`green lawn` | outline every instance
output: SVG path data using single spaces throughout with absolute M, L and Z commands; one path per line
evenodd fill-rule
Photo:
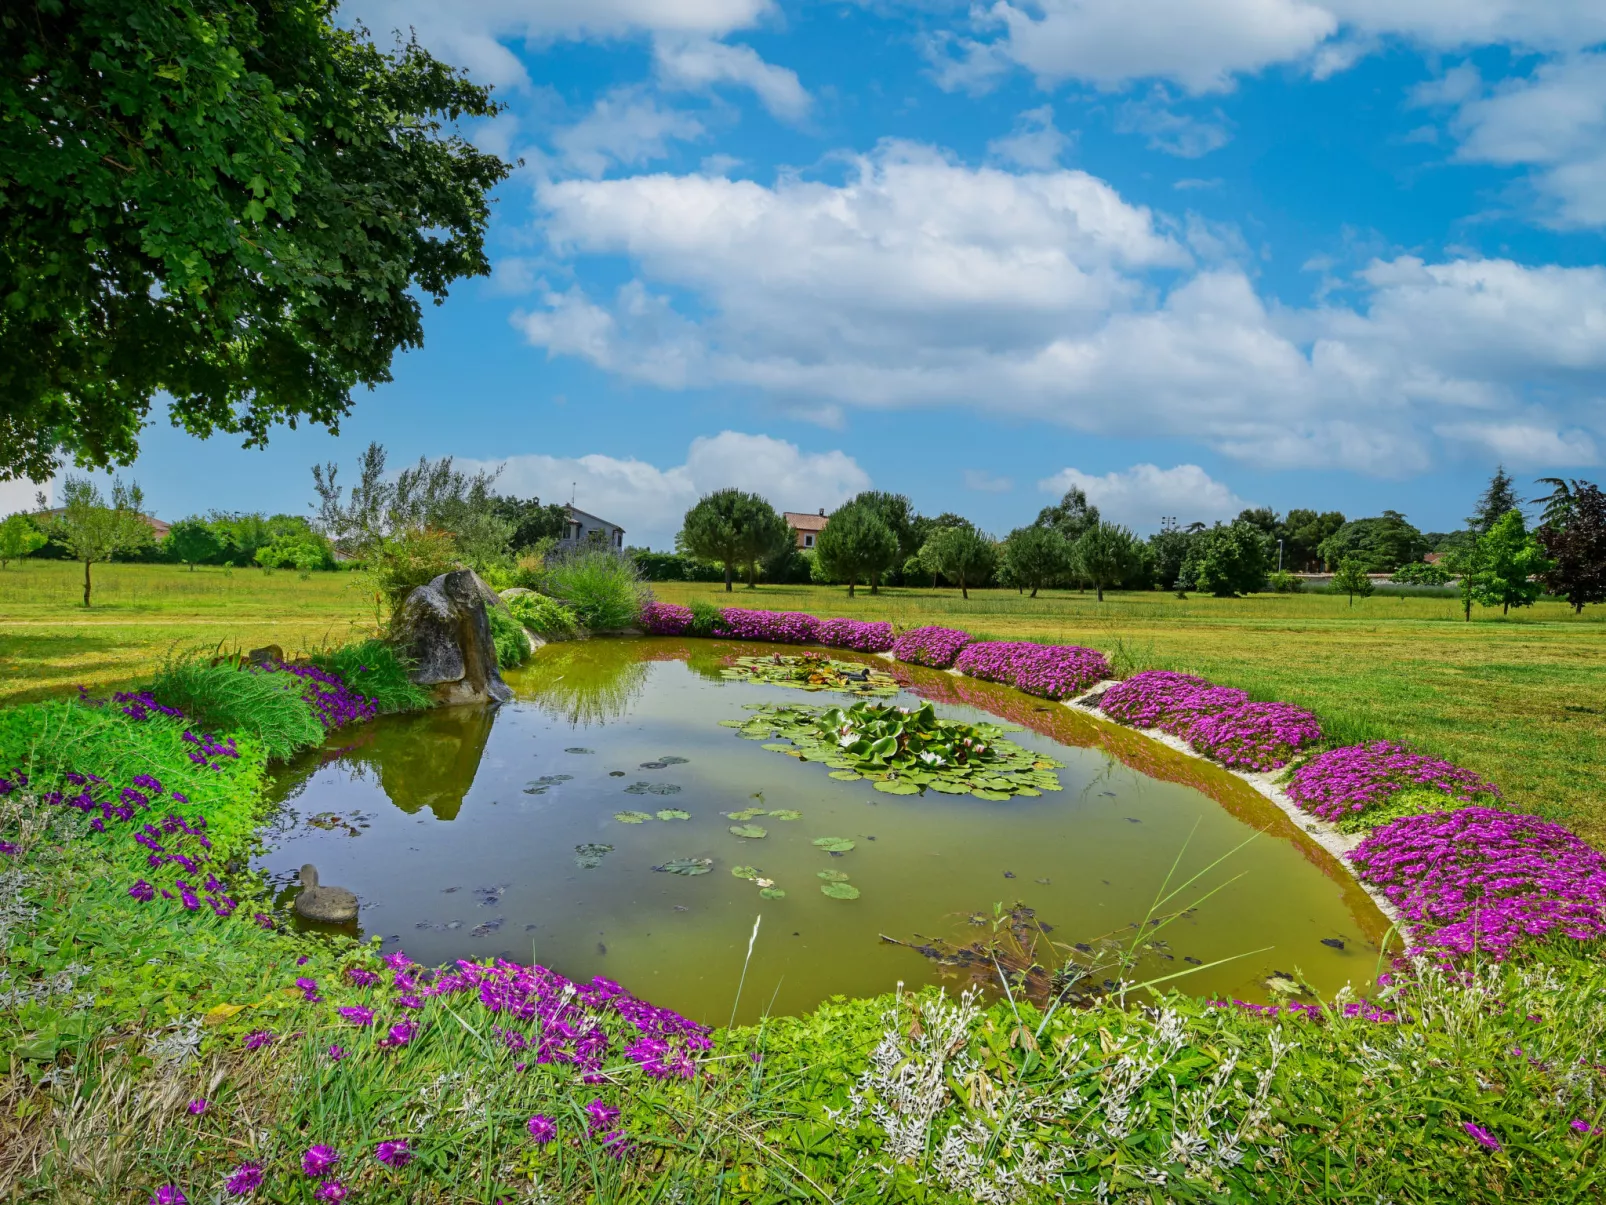
M 904 627 L 936 622 L 999 638 L 1030 638 L 1086 644 L 1103 650 L 1127 668 L 1185 668 L 1264 697 L 1300 702 L 1318 712 L 1336 739 L 1403 738 L 1487 774 L 1504 787 L 1514 805 L 1560 817 L 1599 847 L 1606 841 L 1606 607 L 1575 617 L 1560 603 L 1546 603 L 1507 617 L 1481 609 L 1465 624 L 1454 599 L 1376 597 L 1348 606 L 1344 598 L 1322 595 L 1178 600 L 1165 593 L 1110 594 L 1101 605 L 1089 594 L 1049 591 L 1035 600 L 1006 591 L 975 591 L 968 602 L 950 590 L 890 589 L 849 599 L 842 588 L 772 585 L 725 595 L 718 584 L 659 583 L 654 592 L 669 602 L 699 597 L 746 606 L 890 620 Z M 374 627 L 373 603 L 359 575 L 185 568 L 159 565 L 97 565 L 95 606 L 80 606 L 81 566 L 28 560 L 0 572 L 0 699 L 21 700 L 69 690 L 81 683 L 96 689 L 133 681 L 173 649 L 277 643 L 290 652 L 365 635 Z
M 993 638 L 1049 640 L 1097 647 L 1127 667 L 1190 670 L 1263 698 L 1289 700 L 1316 710 L 1330 735 L 1344 742 L 1385 737 L 1404 739 L 1486 774 L 1503 787 L 1514 806 L 1560 818 L 1597 846 L 1606 848 L 1606 607 L 1591 608 L 1578 618 L 1563 603 L 1547 602 L 1508 616 L 1476 608 L 1467 624 L 1455 599 L 1378 597 L 1354 603 L 1326 594 L 1180 599 L 1165 593 L 1108 594 L 1102 605 L 1090 593 L 1046 592 L 1034 600 L 1008 591 L 974 591 L 968 602 L 951 590 L 886 589 L 876 597 L 861 589 L 851 601 L 843 588 L 772 585 L 725 595 L 719 583 L 672 583 L 654 587 L 664 601 L 687 602 L 696 597 L 743 606 L 892 621 L 899 625 L 943 624 Z

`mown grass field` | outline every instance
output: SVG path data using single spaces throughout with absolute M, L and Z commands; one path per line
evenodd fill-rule
M 720 603 L 893 621 L 906 627 L 935 622 L 998 638 L 1028 638 L 1096 646 L 1126 668 L 1189 669 L 1261 697 L 1285 699 L 1317 710 L 1331 735 L 1343 741 L 1388 737 L 1408 740 L 1488 775 L 1503 786 L 1514 805 L 1561 818 L 1598 846 L 1606 847 L 1606 607 L 1575 617 L 1563 604 L 1548 602 L 1506 617 L 1478 609 L 1466 624 L 1454 599 L 1377 597 L 1348 606 L 1344 598 L 1321 594 L 1179 600 L 1166 593 L 1109 594 L 1102 605 L 1090 593 L 1046 592 L 1035 600 L 1007 591 L 975 591 L 967 602 L 952 590 L 890 589 L 849 599 L 842 587 L 768 586 L 725 594 L 718 584 L 658 583 L 654 592 L 669 602 L 705 598 Z M 30 560 L 0 571 L 0 701 L 17 701 L 69 691 L 81 683 L 97 690 L 139 678 L 173 650 L 280 644 L 288 653 L 367 635 L 375 625 L 374 603 L 359 574 L 317 573 L 305 579 L 293 572 L 118 564 L 95 567 L 95 606 L 80 606 L 81 566 Z

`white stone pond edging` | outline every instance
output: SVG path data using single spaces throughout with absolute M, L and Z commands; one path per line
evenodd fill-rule
M 1081 700 L 1100 695 L 1121 680 L 1112 678 L 1099 681 L 1074 699 L 1061 700 L 1061 705 L 1095 721 L 1135 732 L 1186 756 L 1203 761 L 1243 781 L 1282 810 L 1296 825 L 1328 853 L 1374 903 L 1387 920 L 1404 935 L 1406 928 L 1394 904 L 1381 893 L 1358 877 L 1348 856 L 1365 838 L 1365 834 L 1344 833 L 1337 826 L 1302 811 L 1277 781 L 1283 771 L 1244 771 L 1221 765 L 1193 749 L 1181 738 L 1156 728 L 1141 728 L 1119 725 L 1102 714 L 1095 705 Z M 872 654 L 890 662 L 897 663 L 892 653 L 888 651 Z M 944 672 L 959 677 L 966 677 L 961 671 L 950 667 Z

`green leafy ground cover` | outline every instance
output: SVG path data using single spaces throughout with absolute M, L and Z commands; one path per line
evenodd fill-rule
M 720 671 L 726 680 L 788 686 L 812 692 L 826 691 L 850 694 L 861 697 L 891 697 L 901 688 L 889 674 L 861 663 L 840 661 L 817 654 L 786 655 L 774 654 L 766 656 L 740 656 Z

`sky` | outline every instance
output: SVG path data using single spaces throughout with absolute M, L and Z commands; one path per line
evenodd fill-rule
M 1227 519 L 1247 505 L 1406 513 L 1424 531 L 1457 528 L 1498 462 L 1527 489 L 1538 476 L 1598 477 L 1606 442 L 1606 5 L 1594 0 L 931 0 L 354 0 L 341 12 L 382 36 L 409 27 L 435 54 L 495 86 L 508 111 L 464 133 L 522 165 L 495 194 L 491 278 L 461 282 L 426 318 L 426 346 L 396 358 L 393 383 L 360 394 L 337 439 L 319 429 L 279 430 L 265 452 L 190 439 L 155 416 L 131 475 L 163 519 L 214 509 L 307 512 L 313 462 L 354 463 L 370 439 L 384 443 L 394 464 L 440 454 L 500 470 L 503 491 L 574 503 L 626 527 L 628 543 L 665 548 L 699 494 L 730 485 L 760 491 L 781 509 L 827 510 L 865 487 L 906 492 L 921 512 L 959 511 L 1000 536 L 1077 484 L 1112 518 L 1148 532 L 1163 519 Z M 0 513 L 33 493 L 0 485 Z

